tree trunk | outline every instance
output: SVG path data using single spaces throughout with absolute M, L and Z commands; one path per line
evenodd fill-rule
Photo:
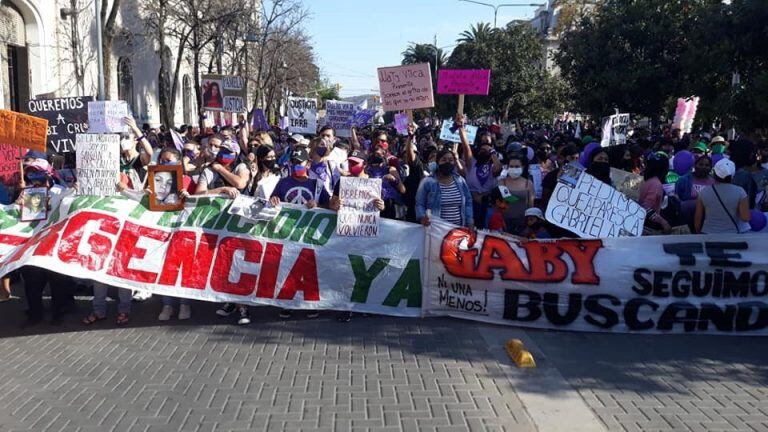
M 195 90 L 197 105 L 199 108 L 198 115 L 198 121 L 201 134 L 204 129 L 203 120 L 203 113 L 204 115 L 202 96 L 201 90 L 200 75 L 200 55 L 198 50 L 195 50 L 193 56 L 193 70 L 195 86 Z

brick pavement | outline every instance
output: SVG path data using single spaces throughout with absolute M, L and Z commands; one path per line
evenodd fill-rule
M 691 335 L 636 335 L 584 334 L 560 332 L 528 331 L 528 336 L 533 340 L 546 358 L 579 393 L 583 399 L 610 431 L 768 431 L 768 340 L 760 337 L 742 337 Z
M 0 427 L 0 431 L 254 431 L 259 430 L 354 431 L 525 431 L 536 430 L 475 325 L 447 319 L 420 320 L 383 317 L 358 318 L 347 324 L 337 323 L 329 313 L 317 320 L 296 319 L 282 323 L 273 308 L 254 308 L 254 321 L 250 327 L 236 327 L 213 317 L 214 305 L 199 303 L 193 305 L 194 323 L 158 323 L 159 301 L 135 307 L 131 327 L 117 329 L 112 322 L 101 322 L 84 331 L 74 317 L 58 328 L 45 323 L 30 329 L 19 329 L 22 305 L 0 304 Z

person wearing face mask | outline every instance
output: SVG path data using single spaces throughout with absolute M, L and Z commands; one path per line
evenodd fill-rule
M 471 193 L 465 180 L 456 173 L 456 159 L 451 149 L 443 149 L 436 154 L 437 169 L 435 173 L 424 179 L 419 186 L 416 196 L 416 216 L 423 226 L 429 226 L 432 218 L 437 217 L 455 225 L 474 229 L 474 219 Z
M 505 198 L 508 203 L 507 207 L 504 212 L 504 217 L 506 226 L 508 232 L 514 235 L 521 235 L 526 226 L 525 219 L 525 211 L 534 205 L 535 194 L 533 182 L 528 178 L 526 158 L 517 153 L 512 153 L 507 156 L 507 169 L 502 175 L 499 184 L 505 194 Z
M 602 182 L 612 186 L 613 183 L 610 177 L 610 161 L 608 153 L 604 148 L 600 147 L 593 150 L 588 160 L 588 164 L 586 172 Z
M 258 169 L 254 176 L 253 187 L 251 195 L 262 200 L 268 201 L 280 179 L 280 170 L 277 164 L 276 156 L 274 150 L 269 145 L 260 145 L 253 153 L 256 159 L 256 164 Z
M 416 213 L 416 195 L 419 185 L 425 176 L 425 166 L 415 144 L 416 124 L 410 123 L 407 130 L 408 135 L 404 147 L 404 158 L 408 173 L 403 181 L 405 192 L 402 196 L 404 204 L 406 208 L 405 220 L 409 222 L 417 222 Z M 427 154 L 426 160 L 428 164 L 430 156 L 434 159 L 436 148 L 429 135 L 423 135 L 419 140 L 421 144 L 421 150 Z M 433 164 L 436 165 L 433 160 Z
M 146 166 L 151 162 L 153 154 L 153 149 L 146 137 L 137 126 L 134 119 L 130 117 L 127 117 L 122 120 L 131 130 L 133 135 L 129 134 L 125 134 L 121 137 L 120 174 L 120 181 L 118 187 L 122 190 L 130 190 L 139 191 L 144 189 L 144 184 L 146 180 Z M 137 142 L 139 147 L 137 150 Z
M 329 160 L 329 156 L 333 148 L 333 139 L 320 137 L 312 140 L 310 144 L 310 148 L 309 152 L 310 156 L 309 178 L 318 180 L 330 195 L 334 186 L 338 180 L 339 172 L 332 169 L 331 164 Z
M 386 157 L 386 152 L 383 147 L 378 146 L 370 156 L 366 170 L 367 175 L 371 178 L 382 178 L 382 197 L 387 208 L 381 213 L 381 217 L 391 219 L 395 219 L 397 215 L 396 210 L 396 205 L 402 203 L 402 196 L 406 191 L 400 175 L 397 169 L 387 164 Z
M 224 194 L 231 198 L 235 198 L 241 191 L 246 189 L 250 180 L 250 170 L 246 163 L 239 163 L 235 166 L 240 148 L 235 142 L 228 140 L 222 142 L 216 154 L 216 160 L 204 169 L 199 178 L 195 192 L 196 195 L 207 194 Z
M 563 166 L 569 164 L 575 164 L 580 165 L 578 161 L 580 155 L 578 149 L 575 145 L 569 144 L 561 148 L 559 152 L 560 160 L 560 166 L 546 174 L 542 180 L 542 194 L 541 205 L 545 209 L 557 184 L 557 180 Z
M 473 198 L 473 210 L 476 226 L 480 228 L 486 228 L 486 214 L 489 210 L 490 198 L 490 193 L 497 185 L 496 177 L 501 173 L 502 167 L 494 151 L 492 134 L 488 132 L 481 135 L 475 153 L 470 146 L 461 120 L 458 115 L 454 124 L 458 126 L 458 130 L 463 150 L 464 165 L 466 169 L 466 180 Z

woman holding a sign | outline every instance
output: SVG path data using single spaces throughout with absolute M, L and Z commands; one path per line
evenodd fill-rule
M 466 167 L 466 180 L 473 198 L 473 211 L 478 228 L 485 228 L 486 214 L 489 208 L 490 191 L 497 187 L 496 177 L 502 172 L 502 166 L 494 150 L 492 134 L 489 130 L 480 135 L 476 152 L 472 151 L 464 127 L 459 127 L 459 135 L 462 143 L 464 163 Z
M 474 220 L 472 198 L 468 185 L 462 177 L 456 174 L 456 160 L 453 153 L 449 148 L 438 151 L 437 158 L 437 171 L 430 176 L 424 179 L 418 189 L 416 197 L 416 217 L 423 225 L 428 226 L 433 216 L 444 220 L 455 225 L 474 228 Z

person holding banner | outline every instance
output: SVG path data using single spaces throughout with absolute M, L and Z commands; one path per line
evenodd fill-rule
M 369 157 L 366 172 L 370 178 L 382 178 L 382 197 L 386 208 L 381 212 L 381 217 L 391 219 L 397 219 L 396 206 L 402 203 L 402 196 L 406 191 L 400 175 L 396 168 L 387 164 L 387 151 L 385 147 L 381 145 L 377 145 Z
M 211 195 L 222 194 L 234 199 L 242 191 L 246 189 L 250 180 L 250 170 L 245 163 L 239 163 L 233 168 L 238 156 L 240 148 L 238 144 L 231 140 L 223 140 L 220 145 L 218 151 L 215 151 L 216 160 L 203 170 L 199 178 L 195 192 L 196 195 L 207 194 Z
M 268 201 L 281 177 L 280 174 L 280 169 L 277 163 L 276 155 L 274 150 L 270 145 L 263 144 L 256 148 L 251 154 L 256 158 L 254 162 L 257 167 L 257 171 L 254 175 L 250 194 L 260 200 Z
M 661 152 L 651 153 L 647 158 L 647 162 L 646 169 L 643 175 L 644 180 L 639 189 L 638 198 L 638 203 L 647 210 L 645 224 L 646 228 L 653 230 L 660 230 L 665 234 L 670 234 L 672 225 L 669 220 L 662 215 L 662 204 L 666 202 L 667 204 L 671 201 L 666 196 L 663 186 L 669 169 L 669 160 L 665 153 Z M 666 211 L 667 206 L 664 206 Z
M 125 117 L 122 122 L 131 129 L 131 134 L 121 134 L 120 178 L 119 185 L 119 190 L 131 190 L 138 191 L 143 190 L 147 175 L 146 166 L 151 162 L 154 151 L 150 143 L 146 137 L 138 127 L 134 119 L 130 117 Z M 137 143 L 139 147 L 137 150 Z
M 509 196 L 504 196 L 508 204 L 504 212 L 504 218 L 508 233 L 515 235 L 522 236 L 526 226 L 525 210 L 534 206 L 535 192 L 533 183 L 529 178 L 527 170 L 527 158 L 516 152 L 510 152 L 507 157 L 507 169 L 502 174 L 499 185 L 504 187 Z
M 714 165 L 714 175 L 715 183 L 701 190 L 698 195 L 694 220 L 695 233 L 710 234 L 722 233 L 737 234 L 749 232 L 751 228 L 749 224 L 751 217 L 747 192 L 741 187 L 732 183 L 733 176 L 736 172 L 736 165 L 730 159 L 722 159 Z
M 474 229 L 474 221 L 472 197 L 465 179 L 456 173 L 456 166 L 457 160 L 452 150 L 444 149 L 437 153 L 437 168 L 436 172 L 423 180 L 418 188 L 416 198 L 416 216 L 422 225 L 426 226 L 430 225 L 432 217 L 437 217 L 455 225 Z
M 309 174 L 309 178 L 319 181 L 323 186 L 328 194 L 331 194 L 335 185 L 338 180 L 339 174 L 338 170 L 332 169 L 329 156 L 333 148 L 334 138 L 321 137 L 317 137 L 310 142 L 309 151 L 310 159 Z

